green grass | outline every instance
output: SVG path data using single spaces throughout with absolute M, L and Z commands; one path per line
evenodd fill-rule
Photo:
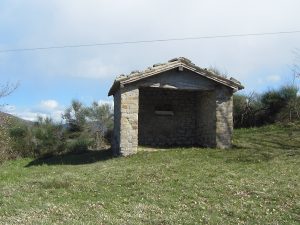
M 41 160 L 23 159 L 7 162 L 0 166 L 0 224 L 300 224 L 300 125 L 288 127 L 272 126 L 253 129 L 240 129 L 235 131 L 234 138 L 234 149 L 228 150 L 186 148 L 152 152 L 141 152 L 136 155 L 125 158 L 113 158 L 106 152 L 92 152 L 80 155 L 71 155 Z

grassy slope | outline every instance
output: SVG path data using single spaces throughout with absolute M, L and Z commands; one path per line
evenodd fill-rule
M 41 161 L 34 161 L 27 159 L 8 162 L 0 166 L 0 223 L 32 224 L 51 224 L 55 223 L 86 224 L 192 224 L 200 223 L 219 224 L 299 224 L 300 220 L 300 165 L 300 126 L 287 128 L 275 126 L 270 126 L 257 129 L 241 129 L 235 131 L 234 143 L 236 147 L 231 150 L 199 149 L 181 149 L 153 152 L 142 152 L 129 158 L 110 158 L 104 152 L 73 156 L 69 156 Z

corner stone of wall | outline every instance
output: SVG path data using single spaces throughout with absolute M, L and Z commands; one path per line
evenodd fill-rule
M 228 88 L 221 86 L 220 87 L 216 89 L 216 146 L 221 149 L 230 148 L 232 147 L 232 143 L 233 121 L 233 101 L 232 92 L 233 91 Z
M 134 87 L 130 89 L 125 87 L 121 90 L 120 113 L 121 111 L 120 124 L 120 134 L 119 155 L 126 156 L 137 153 L 138 143 L 138 115 L 139 105 L 138 107 L 139 101 L 139 89 Z

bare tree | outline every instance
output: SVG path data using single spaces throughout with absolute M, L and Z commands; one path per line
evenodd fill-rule
M 0 99 L 1 99 L 8 96 L 18 88 L 19 84 L 19 82 L 15 83 L 12 83 L 8 82 L 4 85 L 0 84 Z M 4 105 L 6 104 L 0 104 L 0 110 Z
M 13 83 L 7 82 L 6 84 L 2 85 L 0 85 L 0 98 L 6 97 L 8 96 L 18 88 L 19 84 L 19 82 L 14 84 Z

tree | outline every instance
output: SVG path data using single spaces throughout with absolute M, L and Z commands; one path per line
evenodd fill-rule
M 61 125 L 57 124 L 55 124 L 51 118 L 46 118 L 38 117 L 38 121 L 33 129 L 36 148 L 35 153 L 37 157 L 45 156 L 49 156 L 57 154 L 59 154 L 64 151 L 64 138 Z
M 262 104 L 265 111 L 265 119 L 267 123 L 273 123 L 277 121 L 286 121 L 287 115 L 286 117 L 286 113 L 292 115 L 292 111 L 294 111 L 294 107 L 298 97 L 297 96 L 298 89 L 296 86 L 292 85 L 286 85 L 279 88 L 281 89 L 275 90 L 270 90 L 261 95 L 261 100 Z M 290 120 L 292 120 L 292 117 L 290 117 Z
M 262 112 L 262 107 L 259 95 L 253 92 L 247 95 L 241 94 L 235 94 L 233 97 L 233 111 L 234 127 L 238 128 L 241 127 L 251 127 L 255 126 L 262 125 L 262 118 L 261 120 Z
M 95 143 L 95 148 L 98 149 L 102 148 L 106 143 L 104 142 L 106 141 L 110 142 L 110 138 L 111 132 L 113 125 L 113 110 L 111 105 L 106 103 L 107 104 L 100 104 L 97 102 L 93 102 L 91 107 L 88 107 L 86 113 L 87 111 L 87 116 L 90 126 L 90 130 L 94 137 Z
M 90 146 L 92 146 L 93 138 L 90 132 L 90 126 L 87 122 L 87 107 L 84 106 L 84 104 L 77 100 L 73 100 L 70 107 L 66 109 L 62 117 L 66 120 L 66 124 L 67 126 L 64 132 L 66 139 L 65 141 L 66 145 L 67 152 L 80 153 L 85 151 L 89 149 Z
M 88 119 L 97 123 L 98 130 L 100 130 L 104 131 L 108 129 L 111 129 L 113 125 L 113 119 L 112 121 L 113 115 L 113 110 L 111 105 L 107 103 L 103 104 L 100 104 L 96 102 L 93 102 L 91 107 L 88 107 L 87 110 L 87 117 L 90 118 Z
M 6 84 L 2 85 L 0 85 L 0 99 L 8 96 L 14 92 L 18 87 L 19 85 L 19 83 L 14 84 L 7 82 Z
M 70 107 L 66 109 L 62 118 L 66 120 L 67 128 L 65 133 L 66 135 L 67 148 L 69 148 L 69 151 L 76 152 L 81 152 L 88 149 L 100 149 L 107 145 L 107 142 L 110 142 L 110 135 L 113 125 L 113 112 L 112 108 L 110 104 L 100 104 L 94 101 L 91 106 L 87 107 L 84 104 L 77 100 L 73 100 Z
M 83 104 L 80 101 L 76 100 L 72 100 L 71 106 L 65 110 L 64 114 L 62 116 L 63 119 L 65 119 L 67 124 L 70 131 L 77 132 L 83 131 L 85 129 L 86 121 L 86 109 Z

